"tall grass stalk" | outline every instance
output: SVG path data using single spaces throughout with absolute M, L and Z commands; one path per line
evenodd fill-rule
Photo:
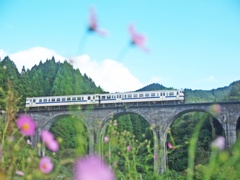
M 193 135 L 191 139 L 189 144 L 188 157 L 188 165 L 187 178 L 185 179 L 190 180 L 194 179 L 193 178 L 194 171 L 194 167 L 195 163 L 194 162 L 195 158 L 195 154 L 197 145 L 198 138 L 201 128 L 203 125 L 205 121 L 205 119 L 201 119 L 196 126 L 194 130 Z

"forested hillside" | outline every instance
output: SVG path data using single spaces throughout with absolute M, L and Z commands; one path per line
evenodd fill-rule
M 209 90 L 198 90 L 184 89 L 185 95 L 185 102 L 187 103 L 206 102 L 212 102 L 231 101 L 239 101 L 240 99 L 240 81 L 236 81 L 227 86 L 215 89 Z M 153 84 L 148 85 L 136 91 L 142 91 L 161 90 L 168 90 L 175 89 L 171 87 L 169 88 L 157 83 L 153 83 Z
M 30 69 L 26 70 L 24 66 L 21 72 L 19 72 L 15 64 L 9 57 L 5 57 L 0 63 L 0 87 L 2 87 L 3 91 L 7 90 L 8 79 L 12 83 L 14 88 L 17 92 L 21 98 L 20 103 L 20 107 L 23 108 L 25 104 L 26 97 L 41 96 L 66 95 L 99 93 L 103 92 L 102 87 L 97 87 L 90 77 L 89 78 L 86 74 L 82 75 L 79 69 L 74 69 L 72 65 L 65 61 L 62 63 L 55 61 L 54 57 L 51 59 L 45 60 L 47 61 L 43 63 L 40 61 L 39 65 L 36 65 Z

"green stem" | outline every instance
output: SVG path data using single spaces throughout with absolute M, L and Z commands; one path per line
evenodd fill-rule
M 25 136 L 22 136 L 16 144 L 15 144 L 14 148 L 22 141 Z
M 209 180 L 211 177 L 211 175 L 213 171 L 216 164 L 217 150 L 218 149 L 214 149 L 211 154 L 209 161 L 209 165 L 207 167 L 207 172 L 205 173 L 204 180 Z
M 201 119 L 195 128 L 193 135 L 193 136 L 190 141 L 188 155 L 188 165 L 187 180 L 192 180 L 193 178 L 194 162 L 195 158 L 195 154 L 197 142 L 198 140 L 198 136 L 200 132 L 201 127 L 202 127 L 205 120 L 206 119 Z

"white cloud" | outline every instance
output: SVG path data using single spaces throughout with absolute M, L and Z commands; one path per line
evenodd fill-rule
M 46 59 L 50 59 L 54 56 L 56 61 L 57 60 L 64 61 L 65 58 L 59 55 L 54 51 L 43 47 L 35 47 L 25 50 L 19 51 L 15 53 L 10 54 L 2 50 L 0 50 L 0 57 L 2 57 L 2 60 L 5 56 L 9 56 L 12 61 L 15 63 L 20 73 L 24 65 L 26 69 L 31 69 L 34 65 L 38 65 L 41 59 L 43 63 L 44 61 L 45 63 Z
M 34 65 L 38 65 L 41 59 L 43 63 L 44 61 L 45 63 L 46 59 L 50 59 L 54 56 L 56 61 L 57 60 L 64 61 L 65 58 L 59 55 L 54 51 L 46 48 L 40 47 L 36 47 L 25 50 L 16 52 L 16 53 L 11 54 L 7 55 L 11 58 L 10 59 L 14 61 L 20 73 L 22 68 L 24 65 L 26 69 L 31 69 Z
M 3 59 L 7 54 L 5 51 L 0 49 L 0 59 Z
M 133 91 L 143 87 L 143 85 L 137 78 L 133 76 L 129 70 L 120 63 L 110 59 L 106 59 L 100 62 L 95 61 L 90 59 L 90 57 L 86 55 L 82 55 L 84 56 L 80 56 L 71 58 L 71 62 L 72 61 L 75 68 L 79 68 L 82 74 L 85 73 L 90 77 L 91 77 L 96 84 L 96 85 L 100 85 L 105 91 L 114 92 L 118 92 Z
M 67 59 L 72 63 L 74 67 L 79 69 L 82 74 L 86 73 L 88 77 L 89 77 L 94 81 L 97 86 L 101 86 L 105 91 L 114 92 L 118 92 L 133 91 L 143 87 L 144 85 L 135 77 L 131 73 L 124 65 L 116 61 L 110 59 L 106 59 L 100 62 L 95 61 L 91 59 L 88 55 L 81 55 L 83 56 L 74 57 Z M 48 59 L 51 59 L 53 55 L 56 61 L 60 61 L 63 62 L 66 58 L 60 55 L 53 50 L 41 47 L 36 47 L 21 51 L 12 54 L 8 54 L 4 51 L 0 49 L 0 57 L 4 58 L 7 54 L 10 58 L 10 59 L 14 61 L 20 73 L 23 66 L 27 69 L 27 68 L 31 69 L 34 65 L 38 65 L 40 61 L 44 62 Z

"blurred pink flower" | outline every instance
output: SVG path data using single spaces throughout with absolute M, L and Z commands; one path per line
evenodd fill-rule
M 99 29 L 98 24 L 96 18 L 95 12 L 93 8 L 91 6 L 90 10 L 89 25 L 88 31 L 91 32 L 95 32 L 103 36 L 104 36 L 108 33 L 106 31 Z
M 23 135 L 32 136 L 34 135 L 35 131 L 36 125 L 34 121 L 30 116 L 26 115 L 20 115 L 20 116 L 17 120 L 17 126 L 20 130 Z
M 114 180 L 114 174 L 110 167 L 98 156 L 96 155 L 89 155 L 91 156 L 86 156 L 81 158 L 76 161 L 74 168 L 74 172 L 75 180 Z
M 41 136 L 42 140 L 51 151 L 55 152 L 59 150 L 59 146 L 58 142 L 54 139 L 54 136 L 50 131 L 44 130 L 41 132 Z
M 24 172 L 18 170 L 17 169 L 15 173 L 20 176 L 24 176 Z
M 51 160 L 51 158 L 50 158 L 46 156 L 47 157 L 44 157 L 40 160 L 39 167 L 41 171 L 41 172 L 46 173 L 46 174 L 51 172 L 53 168 L 53 164 Z
M 169 149 L 174 149 L 174 146 L 170 143 L 167 144 Z
M 130 152 L 132 150 L 132 146 L 129 145 L 127 148 L 127 151 Z
M 214 115 L 219 115 L 221 112 L 221 106 L 218 104 L 214 104 L 210 106 L 209 111 Z
M 107 136 L 104 137 L 104 142 L 107 143 L 109 142 L 109 137 Z
M 145 44 L 146 40 L 145 36 L 141 35 L 142 34 L 137 34 L 135 31 L 134 27 L 131 23 L 129 26 L 129 30 L 131 38 L 131 43 L 134 45 L 138 46 L 146 52 L 150 51 L 148 50 L 149 49 L 145 47 Z
M 213 142 L 212 140 L 211 146 L 214 148 L 218 148 L 216 149 L 223 150 L 225 147 L 225 138 L 222 136 L 217 137 Z
M 32 143 L 28 138 L 27 140 L 27 144 L 32 145 Z

